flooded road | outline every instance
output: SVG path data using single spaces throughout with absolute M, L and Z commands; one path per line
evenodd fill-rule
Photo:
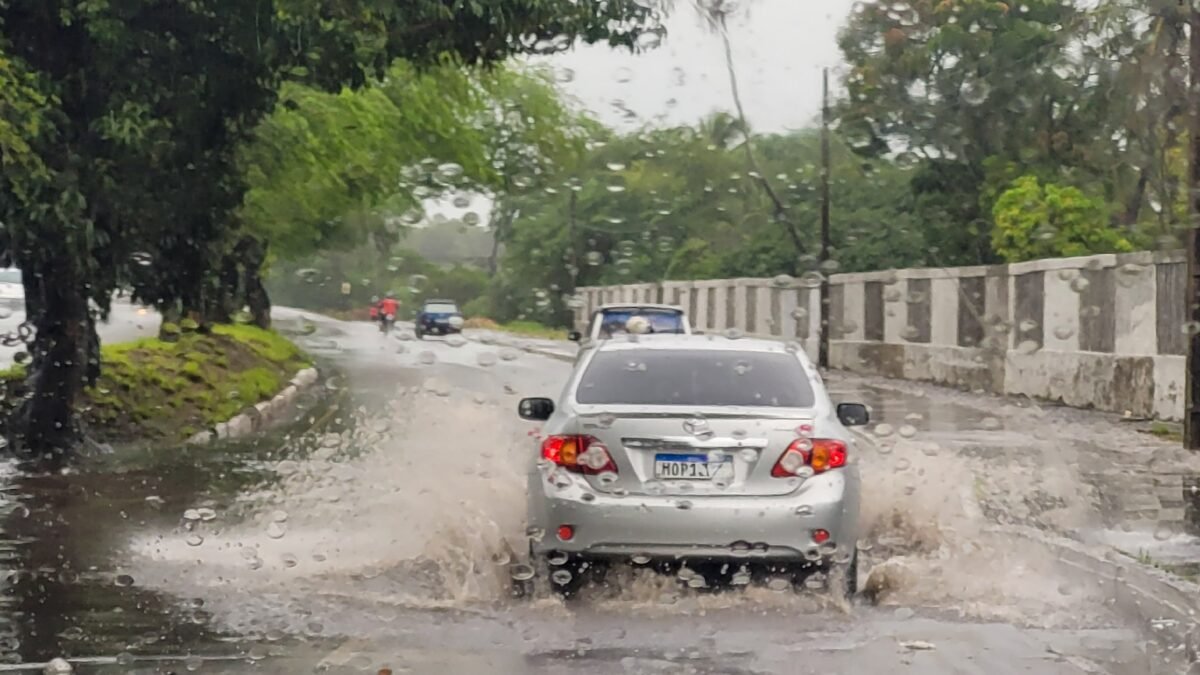
M 82 673 L 375 673 L 386 667 L 395 673 L 816 673 L 897 671 L 919 673 L 1178 673 L 1141 625 L 1123 615 L 1113 601 L 1118 580 L 1085 577 L 1046 547 L 991 526 L 1010 522 L 1054 529 L 1109 528 L 1094 486 L 1079 482 L 1070 455 L 1054 463 L 1012 446 L 1004 425 L 1025 425 L 1027 410 L 998 410 L 992 416 L 924 396 L 879 389 L 860 379 L 834 378 L 834 398 L 870 402 L 879 417 L 874 445 L 863 445 L 864 505 L 863 584 L 874 601 L 841 606 L 820 593 L 777 592 L 763 586 L 704 593 L 645 569 L 621 569 L 574 601 L 511 599 L 509 565 L 524 548 L 524 458 L 533 448 L 532 427 L 514 413 L 518 397 L 559 394 L 570 365 L 491 339 L 414 341 L 382 336 L 372 326 L 319 320 L 306 346 L 341 373 L 326 389 L 327 401 L 287 430 L 247 443 L 197 448 L 174 447 L 88 458 L 63 475 L 31 476 L 0 464 L 0 664 L 39 662 L 58 656 L 92 658 L 76 667 Z

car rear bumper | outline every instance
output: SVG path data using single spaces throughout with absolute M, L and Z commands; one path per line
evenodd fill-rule
M 572 475 L 572 484 L 559 490 L 538 471 L 530 474 L 529 524 L 546 534 L 531 544 L 536 555 L 557 551 L 584 557 L 619 558 L 642 556 L 653 558 L 751 559 L 813 561 L 830 557 L 838 545 L 853 546 L 857 540 L 858 498 L 858 475 L 851 469 L 812 478 L 791 494 L 779 496 L 617 496 L 593 490 L 583 479 Z M 555 536 L 560 525 L 571 525 L 575 535 L 566 542 Z M 814 530 L 823 529 L 831 534 L 824 546 L 813 539 Z
M 421 327 L 422 332 L 427 334 L 442 335 L 461 333 L 462 329 L 447 325 L 441 324 L 430 324 Z

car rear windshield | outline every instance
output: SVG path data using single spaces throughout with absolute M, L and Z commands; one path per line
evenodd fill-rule
M 792 354 L 750 351 L 637 349 L 600 352 L 591 360 L 577 388 L 576 399 L 581 404 L 607 405 L 730 406 L 809 407 L 814 404 L 814 395 L 807 375 L 798 359 Z
M 454 304 L 444 303 L 433 303 L 425 305 L 424 310 L 425 312 L 433 314 L 453 314 L 458 312 L 457 308 Z
M 627 332 L 627 322 L 636 315 L 646 318 L 650 324 L 650 332 L 658 334 L 679 334 L 684 333 L 682 313 L 678 311 L 630 308 L 624 309 L 603 310 L 599 318 L 601 323 L 600 333 L 604 337 L 610 337 L 615 334 L 622 334 Z
M 9 269 L 0 269 L 0 283 L 8 283 L 19 284 L 23 283 L 21 271 L 17 269 L 7 268 Z

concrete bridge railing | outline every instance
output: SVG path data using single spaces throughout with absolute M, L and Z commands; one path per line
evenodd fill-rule
M 833 275 L 830 279 L 830 362 L 835 368 L 896 378 L 929 381 L 976 390 L 1057 400 L 1069 405 L 1164 419 L 1182 419 L 1184 400 L 1184 357 L 1188 327 L 1185 315 L 1186 266 L 1181 252 L 1143 252 L 1042 260 L 994 266 L 916 269 Z M 686 281 L 580 288 L 577 318 L 581 322 L 602 304 L 617 302 L 662 302 L 684 306 L 698 330 L 797 340 L 815 360 L 820 328 L 818 279 L 779 277 Z

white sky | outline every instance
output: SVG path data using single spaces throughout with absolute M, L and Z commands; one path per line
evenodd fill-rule
M 733 110 L 721 41 L 708 29 L 689 0 L 678 0 L 677 7 L 667 23 L 668 35 L 656 50 L 636 55 L 602 46 L 584 46 L 548 60 L 555 66 L 574 75 L 561 86 L 607 124 L 618 128 L 695 122 L 715 110 Z M 758 132 L 776 132 L 812 125 L 820 111 L 821 68 L 832 67 L 831 90 L 836 93 L 836 74 L 842 62 L 835 39 L 856 0 L 744 0 L 729 24 L 743 100 L 751 126 Z M 618 101 L 638 115 L 629 121 L 613 105 Z

